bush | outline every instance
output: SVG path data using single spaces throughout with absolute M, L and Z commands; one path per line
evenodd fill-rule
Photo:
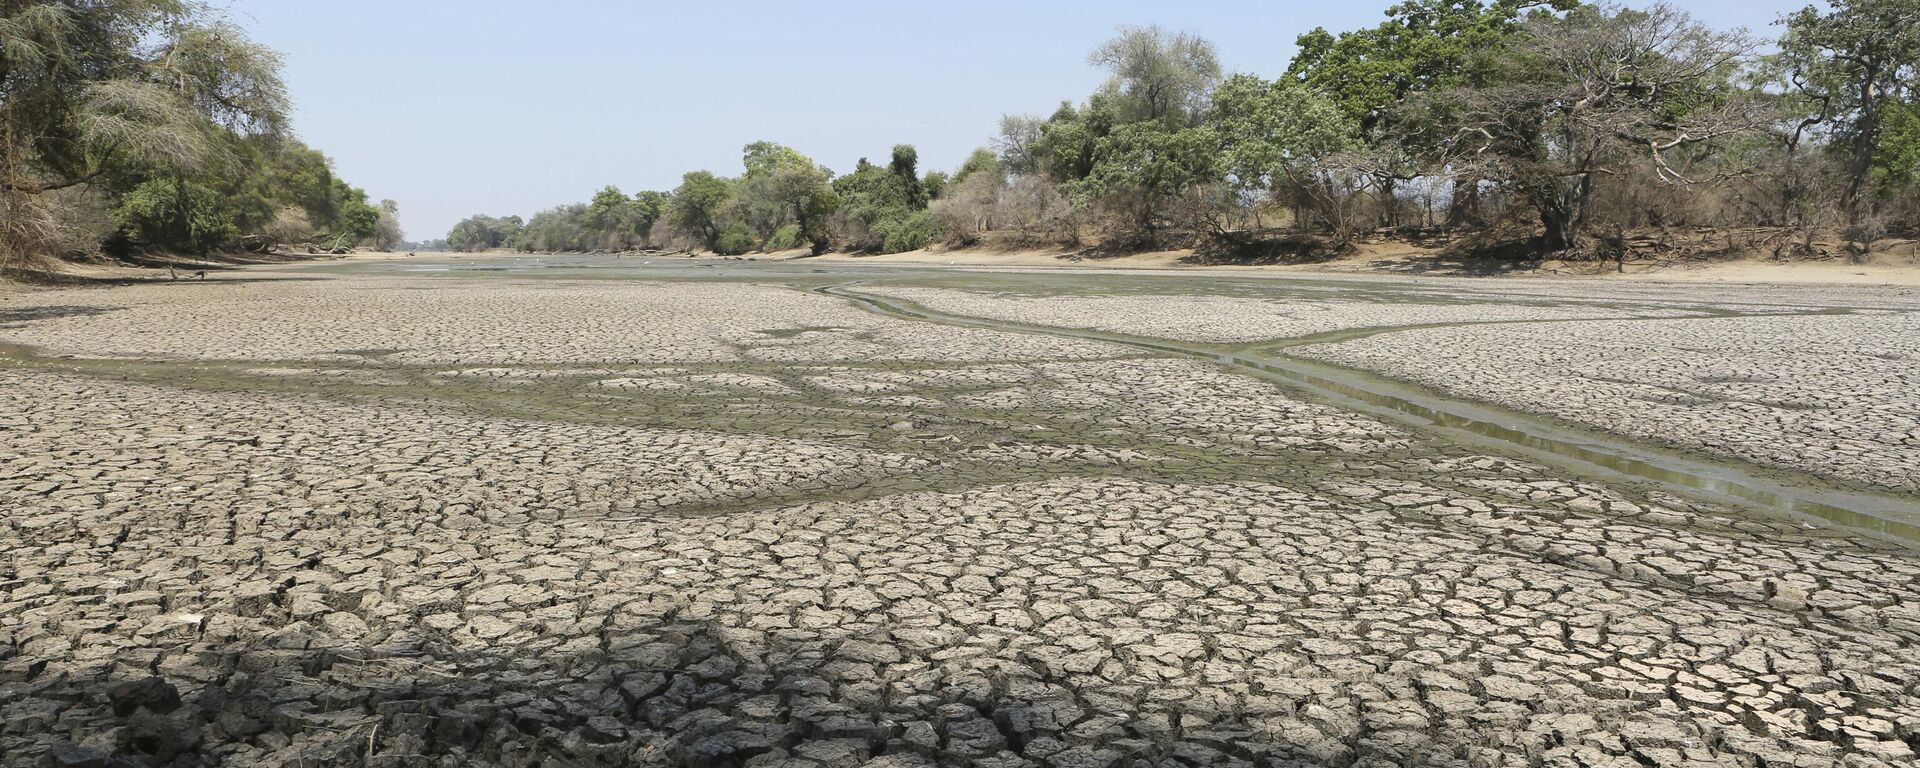
M 715 241 L 714 250 L 719 255 L 736 255 L 743 254 L 751 250 L 754 245 L 754 238 L 752 232 L 743 224 L 735 223 L 723 232 Z
M 936 222 L 927 210 L 920 210 L 904 217 L 888 220 L 877 224 L 875 229 L 881 243 L 879 251 L 886 254 L 917 250 L 925 247 L 934 240 L 937 232 Z
M 276 212 L 273 219 L 263 228 L 261 233 L 269 242 L 270 247 L 305 241 L 313 236 L 313 228 L 305 210 L 297 206 L 286 206 Z
M 785 250 L 799 247 L 804 244 L 800 229 L 796 224 L 788 224 L 777 229 L 769 238 L 767 245 L 767 250 Z
M 145 182 L 124 195 L 111 214 L 114 225 L 125 235 L 147 246 L 204 254 L 231 241 L 236 235 L 232 214 L 224 208 L 221 194 L 199 184 L 168 179 L 156 179 Z

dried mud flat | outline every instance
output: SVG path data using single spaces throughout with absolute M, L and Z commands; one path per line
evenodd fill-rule
M 863 766 L 1912 765 L 1920 739 L 1920 559 L 1911 548 L 1664 492 L 1581 479 L 1518 455 L 1493 455 L 1207 363 L 1100 341 L 900 320 L 810 291 L 835 276 L 770 272 L 760 281 L 285 273 L 258 282 L 35 293 L 2 303 L 0 384 L 0 762 L 9 765 L 646 765 Z M 1545 379 L 1540 361 L 1495 354 L 1554 328 L 1563 354 L 1607 360 L 1604 343 L 1655 345 L 1696 355 L 1695 371 L 1756 372 L 1899 405 L 1900 370 L 1854 364 L 1906 352 L 1895 338 L 1821 322 L 1911 323 L 1896 296 L 1870 314 L 1758 317 L 1835 307 L 1828 299 L 1777 290 L 1705 300 L 1639 287 L 1632 296 L 1506 300 L 1463 294 L 1446 303 L 1446 321 L 1499 323 L 1376 334 L 1323 349 L 1460 331 L 1453 362 L 1414 346 L 1392 354 L 1440 372 Z M 1270 345 L 1304 334 L 1437 322 L 1373 297 L 1326 295 L 1315 322 L 1266 330 L 1255 298 L 1226 291 L 1150 304 L 956 290 L 949 275 L 918 285 L 909 275 L 870 289 L 960 314 L 1172 338 L 1208 333 L 1193 307 L 1223 315 L 1215 340 Z M 1876 403 L 1847 404 L 1831 419 L 1872 454 L 1808 469 L 1915 467 Z M 1829 451 L 1757 420 L 1752 442 L 1816 457 Z M 1643 327 L 1733 323 L 1677 342 Z M 1804 347 L 1760 342 L 1774 322 L 1809 340 Z M 1856 351 L 1839 362 L 1818 353 L 1821 342 Z M 1716 317 L 1733 301 L 1755 316 Z

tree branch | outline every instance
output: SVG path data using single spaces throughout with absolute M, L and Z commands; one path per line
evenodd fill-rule
M 39 194 L 89 183 L 100 175 L 99 170 L 84 176 L 58 182 L 52 182 L 44 184 L 29 185 L 6 183 L 0 183 L 0 191 L 13 192 L 23 192 L 27 194 Z

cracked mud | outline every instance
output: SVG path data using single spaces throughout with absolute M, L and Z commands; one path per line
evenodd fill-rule
M 1911 546 L 1818 526 L 1765 509 L 1716 506 L 1655 485 L 1611 485 L 1341 408 L 1217 365 L 1100 341 L 900 320 L 804 289 L 858 277 L 768 267 L 763 273 L 599 279 L 286 270 L 287 280 L 31 294 L 1 303 L 0 497 L 0 764 L 23 765 L 1391 766 L 1912 765 L 1920 742 L 1920 558 Z M 1419 327 L 1294 348 L 1490 399 L 1531 385 L 1548 396 L 1511 404 L 1631 434 L 1629 415 L 1673 441 L 1910 492 L 1916 456 L 1899 431 L 1912 400 L 1907 298 L 1764 289 L 1699 296 L 1641 287 L 1603 296 L 1545 284 L 1514 297 L 1439 283 L 1291 286 L 1172 284 L 1150 303 L 1131 279 L 989 275 L 972 291 L 950 272 L 900 272 L 869 290 L 959 314 L 1194 341 L 1277 346 L 1325 333 Z M 1732 387 L 1754 411 L 1674 397 L 1651 402 L 1553 376 L 1587 364 L 1632 388 Z M 1831 444 L 1768 414 L 1789 404 L 1827 412 Z M 1822 393 L 1811 405 L 1757 380 Z

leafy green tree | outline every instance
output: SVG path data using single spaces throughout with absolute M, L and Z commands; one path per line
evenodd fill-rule
M 941 199 L 952 182 L 952 176 L 944 171 L 929 171 L 921 180 L 926 192 L 929 203 Z
M 1038 136 L 1031 149 L 1039 173 L 1061 184 L 1084 179 L 1093 169 L 1098 142 L 1112 132 L 1119 121 L 1109 98 L 1096 93 L 1083 109 L 1064 102 L 1058 110 L 1038 127 Z
M 1915 0 L 1832 0 L 1826 13 L 1811 5 L 1783 20 L 1788 31 L 1781 42 L 1782 51 L 1796 69 L 1800 86 L 1824 105 L 1847 157 L 1847 180 L 1840 203 L 1850 221 L 1858 221 L 1862 213 L 1860 203 L 1874 173 L 1875 159 L 1891 113 L 1920 85 L 1920 3 Z
M 1244 193 L 1270 195 L 1283 185 L 1306 186 L 1325 160 L 1335 154 L 1353 149 L 1360 144 L 1358 122 L 1345 113 L 1333 99 L 1310 87 L 1288 80 L 1270 82 L 1251 75 L 1234 75 L 1215 91 L 1207 122 L 1221 140 L 1223 168 L 1234 185 Z
M 1371 133 L 1392 115 L 1392 108 L 1412 94 L 1448 88 L 1484 85 L 1497 68 L 1489 56 L 1509 45 L 1529 10 L 1567 10 L 1579 4 L 1571 0 L 1406 0 L 1387 9 L 1387 20 L 1371 28 L 1336 34 L 1319 27 L 1297 38 L 1298 52 L 1288 67 L 1287 77 L 1328 95 L 1366 133 Z
M 1874 160 L 1874 180 L 1876 189 L 1888 195 L 1920 189 L 1920 107 L 1909 101 L 1886 105 L 1882 119 L 1882 135 L 1878 143 Z
M 609 185 L 596 192 L 589 202 L 589 219 L 597 229 L 610 230 L 624 226 L 632 201 L 617 186 Z
M 1162 227 L 1169 203 L 1220 179 L 1220 136 L 1210 127 L 1170 128 L 1154 121 L 1121 125 L 1097 142 L 1092 170 L 1084 179 L 1066 185 L 1070 196 L 1084 205 L 1109 207 L 1121 213 L 1123 223 L 1150 241 Z
M 446 238 L 448 246 L 455 251 L 474 252 L 513 245 L 526 226 L 519 216 L 496 217 L 477 215 L 463 220 L 455 225 Z
M 917 148 L 909 144 L 898 144 L 892 150 L 889 171 L 899 180 L 898 184 L 904 192 L 906 205 L 911 210 L 924 210 L 929 202 L 929 196 L 917 172 L 918 160 Z
M 600 234 L 590 223 L 589 206 L 582 204 L 560 206 L 537 213 L 529 219 L 518 235 L 511 240 L 514 250 L 537 253 L 590 251 L 599 248 Z
M 162 0 L 17 0 L 0 4 L 0 267 L 40 252 L 59 227 L 41 199 L 50 192 L 109 179 L 122 172 L 158 170 L 181 177 L 220 159 L 222 131 L 259 136 L 280 133 L 289 106 L 279 74 L 279 57 L 197 3 Z M 131 212 L 157 213 L 159 190 L 136 181 L 119 189 L 143 188 L 139 199 L 123 206 Z M 200 187 L 184 195 L 194 219 L 211 191 Z M 192 228 L 196 245 L 224 227 Z
M 1384 150 L 1373 154 L 1376 159 L 1394 160 L 1397 151 L 1438 164 L 1454 137 L 1432 125 L 1409 125 L 1402 104 L 1418 94 L 1487 86 L 1499 70 L 1498 57 L 1513 45 L 1526 17 L 1577 7 L 1576 0 L 1406 0 L 1387 9 L 1387 19 L 1374 27 L 1336 34 L 1318 27 L 1295 40 L 1299 49 L 1285 76 L 1331 98 L 1357 127 L 1369 148 Z M 1384 223 L 1395 224 L 1395 194 L 1398 183 L 1413 175 L 1402 164 L 1376 162 L 1368 169 L 1375 178 Z M 1456 180 L 1455 195 L 1468 203 L 1476 196 L 1480 180 L 1467 173 Z
M 779 229 L 789 224 L 796 226 L 801 239 L 811 244 L 814 254 L 822 253 L 831 246 L 828 219 L 841 204 L 831 185 L 831 173 L 792 148 L 768 142 L 757 142 L 744 147 L 743 159 L 746 170 L 735 190 L 735 209 L 754 230 L 762 247 L 766 247 Z
M 582 226 L 584 230 L 576 239 L 581 243 L 575 250 L 628 250 L 643 241 L 652 224 L 652 219 L 643 217 L 635 200 L 610 184 L 596 193 L 590 201 Z
M 352 187 L 341 202 L 335 223 L 333 247 L 351 246 L 374 238 L 380 229 L 381 211 L 368 201 L 366 192 Z
M 874 165 L 863 158 L 857 163 L 855 171 L 833 181 L 833 189 L 842 203 L 841 220 L 847 247 L 852 251 L 890 253 L 919 249 L 929 243 L 937 230 L 932 217 L 925 215 L 925 184 L 916 175 L 917 156 L 909 145 L 895 147 L 892 160 L 887 166 Z
M 217 191 L 200 184 L 178 179 L 157 179 L 142 184 L 122 196 L 112 213 L 112 220 L 126 236 L 147 244 L 163 244 L 198 254 L 204 254 L 228 241 L 236 235 L 230 211 L 223 206 L 224 199 Z
M 669 221 L 675 230 L 698 241 L 710 250 L 719 251 L 720 237 L 726 230 L 725 211 L 732 196 L 733 182 L 706 171 L 684 173 L 681 185 L 674 190 L 667 214 Z
M 665 192 L 653 191 L 642 191 L 635 194 L 632 207 L 635 230 L 641 234 L 643 239 L 652 231 L 656 223 L 664 218 L 671 203 L 671 195 Z
M 958 185 L 977 173 L 987 173 L 997 180 L 1004 181 L 1006 174 L 1006 170 L 1000 158 L 993 151 L 983 148 L 975 149 L 950 178 L 949 185 Z

